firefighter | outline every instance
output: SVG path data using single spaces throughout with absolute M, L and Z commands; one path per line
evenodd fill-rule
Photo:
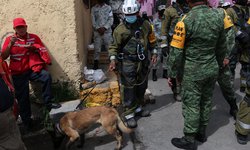
M 137 126 L 137 123 L 135 119 L 136 115 L 143 117 L 149 116 L 150 112 L 142 109 L 141 104 L 143 103 L 144 99 L 145 90 L 147 89 L 147 85 L 149 69 L 150 60 L 148 59 L 149 53 L 149 48 L 148 44 L 150 44 L 150 47 L 154 47 L 156 41 L 155 36 L 152 36 L 153 32 L 150 24 L 147 20 L 142 19 L 139 14 L 139 10 L 140 8 L 139 3 L 135 0 L 125 0 L 123 5 L 122 10 L 125 16 L 123 22 L 115 28 L 113 35 L 114 42 L 110 45 L 109 49 L 110 61 L 109 70 L 113 71 L 117 67 L 119 73 L 121 86 L 121 97 L 123 104 L 124 111 L 123 116 L 125 121 L 129 127 L 133 128 Z M 155 63 L 157 59 L 157 49 L 152 49 L 151 62 Z

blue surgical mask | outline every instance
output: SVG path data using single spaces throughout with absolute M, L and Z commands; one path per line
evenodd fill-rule
M 136 15 L 133 15 L 129 16 L 125 16 L 125 20 L 129 23 L 131 23 L 131 24 L 136 22 L 137 18 L 137 16 Z

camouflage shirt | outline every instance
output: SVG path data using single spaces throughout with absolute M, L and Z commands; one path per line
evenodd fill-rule
M 96 30 L 101 27 L 105 27 L 107 29 L 106 32 L 112 32 L 111 27 L 113 23 L 113 15 L 112 10 L 110 6 L 106 4 L 102 5 L 102 6 L 98 4 L 97 4 L 93 7 L 92 7 L 91 11 L 92 23 L 94 30 Z
M 175 28 L 175 33 L 171 45 L 170 55 L 167 63 L 169 70 L 169 77 L 176 77 L 178 72 L 183 72 L 183 79 L 195 81 L 205 79 L 205 78 L 217 75 L 219 70 L 219 66 L 218 63 L 222 65 L 222 62 L 217 62 L 217 61 L 225 58 L 227 52 L 226 37 L 226 30 L 224 30 L 224 19 L 225 15 L 223 11 L 215 11 L 211 9 L 205 5 L 200 5 L 192 8 L 190 12 L 187 14 L 185 19 L 183 20 L 185 28 L 185 32 L 184 39 L 185 40 L 184 47 L 180 48 L 174 47 L 172 45 L 175 36 L 180 36 L 176 30 L 178 30 L 177 25 Z

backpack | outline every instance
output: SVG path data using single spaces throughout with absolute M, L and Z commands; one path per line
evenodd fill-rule
M 249 9 L 250 8 L 246 7 L 244 12 L 243 9 L 241 9 L 235 6 L 231 7 L 233 8 L 238 18 L 237 22 L 235 24 L 238 29 L 238 32 L 236 34 L 236 38 L 242 46 L 243 45 L 247 45 L 249 48 L 250 44 L 249 46 L 250 34 L 250 26 L 249 22 L 250 18 L 249 13 Z

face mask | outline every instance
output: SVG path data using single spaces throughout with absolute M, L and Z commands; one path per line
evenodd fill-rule
M 131 15 L 133 16 L 125 16 L 125 20 L 129 23 L 131 23 L 131 24 L 136 22 L 137 18 L 137 16 L 135 15 Z

